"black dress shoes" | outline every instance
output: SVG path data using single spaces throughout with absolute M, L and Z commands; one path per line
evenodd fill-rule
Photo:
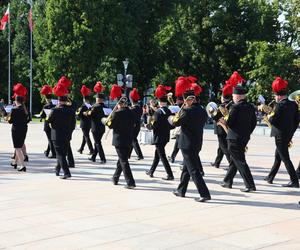
M 215 163 L 211 163 L 211 167 L 212 166 L 216 168 L 219 168 L 220 166 L 220 165 Z
M 137 186 L 133 185 L 125 185 L 124 188 L 129 189 L 133 189 Z
M 10 163 L 12 164 L 9 164 L 13 167 L 15 168 L 13 169 L 17 169 L 17 164 Z
M 118 180 L 113 177 L 112 179 L 111 177 L 111 180 L 114 185 L 118 185 Z
M 268 176 L 263 179 L 266 181 L 268 182 L 266 183 L 273 184 L 273 180 L 269 177 Z
M 152 171 L 148 170 L 147 172 L 146 170 L 146 175 L 150 175 L 148 176 L 152 178 L 153 176 L 153 175 Z
M 232 187 L 232 185 L 224 182 L 223 181 L 220 185 L 224 188 L 226 188 L 231 189 Z
M 256 188 L 255 187 L 252 187 L 248 188 L 240 189 L 241 192 L 252 192 L 256 191 Z
M 106 162 L 106 160 L 102 160 L 101 159 L 100 164 L 105 164 Z
M 82 149 L 78 149 L 77 152 L 81 154 L 83 153 L 83 150 Z
M 75 166 L 73 165 L 71 165 L 67 167 L 71 168 L 75 168 Z
M 87 159 L 91 161 L 94 162 L 95 162 L 95 158 L 91 157 Z
M 201 197 L 197 198 L 199 197 L 195 198 L 196 203 L 197 202 L 205 202 L 209 200 L 211 200 L 211 196 L 207 196 L 205 197 Z
M 166 176 L 168 177 L 163 177 L 162 180 L 174 180 L 174 177 L 172 176 Z
M 180 197 L 185 197 L 185 195 L 181 193 L 177 190 L 173 190 L 172 192 L 175 196 Z
M 174 164 L 175 160 L 173 157 L 169 156 L 168 159 L 172 164 L 173 162 Z
M 19 168 L 18 171 L 21 172 L 26 172 L 26 167 L 21 167 L 23 168 Z
M 57 176 L 61 176 L 60 175 L 58 171 L 55 171 L 55 175 Z
M 288 182 L 290 183 L 286 184 L 283 184 L 282 187 L 290 187 L 299 188 L 299 183 Z
M 61 179 L 66 179 L 71 178 L 71 175 L 64 175 L 59 178 Z
M 49 154 L 47 151 L 44 151 L 44 154 L 47 158 Z
M 139 156 L 135 159 L 138 160 L 143 160 L 145 158 L 143 156 Z

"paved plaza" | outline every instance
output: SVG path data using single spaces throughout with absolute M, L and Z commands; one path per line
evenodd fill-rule
M 134 153 L 130 162 L 137 185 L 135 190 L 124 189 L 124 180 L 122 175 L 119 186 L 114 186 L 110 180 L 116 164 L 116 153 L 111 144 L 111 132 L 103 143 L 108 161 L 105 165 L 89 162 L 86 154 L 81 155 L 76 151 L 81 142 L 82 136 L 81 129 L 74 130 L 72 145 L 77 168 L 71 170 L 73 177 L 69 180 L 60 180 L 54 173 L 55 159 L 48 159 L 42 154 L 46 147 L 46 137 L 43 131 L 42 123 L 30 123 L 26 143 L 30 161 L 26 173 L 19 173 L 10 166 L 10 157 L 13 151 L 9 124 L 0 123 L 0 249 L 151 249 L 296 249 L 300 249 L 300 207 L 297 203 L 300 199 L 300 189 L 280 187 L 289 181 L 288 175 L 283 165 L 272 186 L 262 180 L 267 174 L 274 160 L 274 139 L 267 136 L 253 135 L 248 146 L 247 159 L 257 185 L 257 193 L 241 193 L 239 189 L 244 186 L 239 175 L 235 177 L 233 189 L 223 189 L 219 184 L 226 173 L 222 168 L 228 164 L 224 159 L 221 169 L 217 169 L 210 166 L 216 154 L 217 146 L 217 139 L 212 130 L 205 130 L 203 148 L 200 154 L 205 169 L 205 180 L 211 192 L 212 200 L 206 203 L 196 203 L 193 198 L 198 196 L 194 184 L 190 183 L 186 198 L 175 197 L 171 192 L 178 185 L 180 174 L 180 164 L 182 157 L 180 153 L 172 166 L 176 181 L 163 181 L 165 173 L 161 163 L 154 174 L 155 178 L 149 178 L 144 171 L 149 169 L 153 158 L 154 146 L 141 146 L 146 160 L 136 161 Z M 300 159 L 300 137 L 293 139 L 294 145 L 290 151 L 292 161 L 297 166 Z M 171 140 L 166 149 L 168 156 L 172 151 L 174 140 Z

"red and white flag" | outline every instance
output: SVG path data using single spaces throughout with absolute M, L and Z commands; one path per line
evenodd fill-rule
M 1 20 L 0 30 L 5 30 L 6 25 L 9 21 L 9 7 L 8 7 L 4 15 Z

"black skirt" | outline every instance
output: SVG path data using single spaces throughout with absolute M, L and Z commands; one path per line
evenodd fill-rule
M 12 131 L 11 129 L 12 135 L 12 137 L 14 148 L 22 148 L 22 145 L 23 147 L 27 132 L 27 125 L 25 126 L 12 126 Z

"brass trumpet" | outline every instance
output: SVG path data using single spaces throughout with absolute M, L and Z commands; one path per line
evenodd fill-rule
M 207 104 L 206 109 L 208 116 L 212 118 L 216 116 L 219 112 L 223 115 L 222 116 L 217 122 L 217 125 L 221 126 L 227 134 L 229 129 L 226 123 L 227 119 L 228 119 L 229 113 L 228 106 L 233 102 L 231 101 L 225 106 L 224 107 L 220 105 L 218 106 L 215 102 L 211 102 Z
M 173 98 L 173 93 L 171 92 L 167 94 L 167 99 L 170 104 L 170 105 L 175 106 L 175 104 Z

